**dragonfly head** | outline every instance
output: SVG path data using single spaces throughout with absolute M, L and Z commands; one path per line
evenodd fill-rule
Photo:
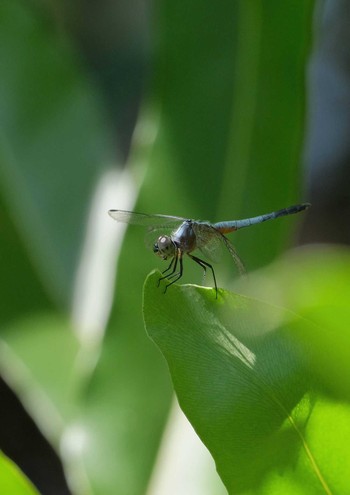
M 175 244 L 172 240 L 170 236 L 168 236 L 162 235 L 164 236 L 160 236 L 156 242 L 153 247 L 153 252 L 164 260 L 165 260 L 169 257 L 173 257 L 175 256 L 176 248 Z

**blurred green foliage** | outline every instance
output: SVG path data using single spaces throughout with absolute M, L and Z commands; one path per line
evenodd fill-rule
M 2 105 L 1 120 L 0 173 L 2 197 L 28 250 L 37 272 L 46 286 L 47 292 L 61 304 L 70 305 L 75 271 L 78 261 L 84 233 L 84 224 L 96 181 L 112 155 L 109 137 L 97 93 L 67 39 L 40 9 L 31 8 L 22 2 L 5 0 L 1 5 L 0 55 L 2 70 L 0 86 L 0 96 Z

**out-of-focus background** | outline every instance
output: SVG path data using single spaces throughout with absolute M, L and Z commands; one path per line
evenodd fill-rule
M 293 243 L 325 242 L 350 243 L 349 205 L 350 51 L 350 5 L 346 0 L 304 1 L 182 1 L 147 2 L 141 0 L 88 2 L 2 0 L 0 7 L 0 337 L 1 405 L 0 446 L 44 495 L 102 495 L 225 494 L 212 461 L 177 406 L 164 360 L 145 334 L 142 321 L 142 287 L 146 274 L 161 263 L 145 248 L 142 229 L 120 226 L 107 215 L 108 208 L 168 214 L 214 221 L 254 216 L 306 200 L 313 204 L 307 216 L 268 223 L 236 234 L 234 242 L 249 271 L 265 265 Z M 217 268 L 218 284 L 228 288 L 236 273 L 229 256 Z M 201 283 L 199 268 L 186 263 L 184 281 Z

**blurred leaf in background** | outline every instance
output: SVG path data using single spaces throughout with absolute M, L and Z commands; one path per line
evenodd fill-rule
M 86 62 L 82 59 L 62 23 L 62 12 L 51 4 L 4 1 L 0 5 L 1 39 L 0 53 L 2 72 L 0 87 L 1 110 L 0 184 L 1 220 L 1 332 L 3 344 L 1 348 L 1 372 L 7 383 L 15 389 L 29 413 L 58 451 L 64 432 L 72 418 L 76 416 L 78 404 L 83 396 L 81 389 L 92 370 L 99 351 L 97 337 L 83 340 L 78 327 L 70 324 L 68 312 L 72 306 L 77 272 L 85 237 L 85 227 L 94 193 L 103 174 L 116 163 L 121 165 L 107 110 L 103 106 L 101 93 Z M 60 466 L 46 464 L 39 448 L 40 436 L 23 412 L 18 417 L 15 413 L 16 405 L 8 402 L 6 407 L 12 408 L 13 432 L 21 430 L 25 439 L 20 442 L 15 435 L 7 435 L 8 424 L 3 420 L 2 447 L 14 457 L 43 492 L 53 492 L 56 487 L 68 493 L 66 482 L 61 477 Z M 33 441 L 31 456 L 27 458 L 25 445 L 31 436 L 37 435 L 37 442 Z M 99 222 L 105 218 L 107 208 L 99 205 L 97 216 Z M 47 459 L 52 455 L 51 449 L 47 448 Z M 21 423 L 28 425 L 22 432 Z M 52 471 L 48 478 L 46 468 Z
M 71 304 L 74 275 L 82 243 L 90 199 L 98 178 L 112 156 L 110 142 L 102 112 L 88 79 L 82 72 L 82 67 L 63 33 L 59 33 L 53 19 L 49 19 L 44 12 L 19 2 L 3 1 L 1 7 L 1 50 L 2 74 L 0 91 L 2 104 L 1 121 L 1 172 L 2 194 L 28 248 L 32 260 L 49 291 L 60 303 Z

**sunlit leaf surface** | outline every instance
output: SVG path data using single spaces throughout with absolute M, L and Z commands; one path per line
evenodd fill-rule
M 251 297 L 220 291 L 216 301 L 214 290 L 193 286 L 172 286 L 165 295 L 157 285 L 159 273 L 155 272 L 146 280 L 144 298 L 144 317 L 147 331 L 166 358 L 181 407 L 216 461 L 217 470 L 230 493 L 303 494 L 345 494 L 350 482 L 350 474 L 341 467 L 349 464 L 350 416 L 348 377 L 346 387 L 338 386 L 339 374 L 350 376 L 349 346 L 350 342 L 348 300 L 329 289 L 329 280 L 345 281 L 344 270 L 349 270 L 350 260 L 348 255 L 339 265 L 334 256 L 323 256 L 323 264 L 311 263 L 312 255 L 293 259 L 279 268 L 280 277 L 270 278 L 270 289 L 288 293 L 284 300 L 285 308 Z M 303 271 L 296 268 L 299 264 L 307 271 L 310 281 L 304 308 L 313 300 L 312 312 L 303 310 L 302 300 L 298 296 L 298 286 L 303 287 Z M 292 294 L 297 294 L 299 305 L 297 310 Z M 288 274 L 293 281 L 291 286 L 287 286 Z M 269 299 L 266 284 L 264 299 Z M 327 299 L 322 298 L 326 290 L 328 294 Z M 254 275 L 249 282 L 254 285 Z

